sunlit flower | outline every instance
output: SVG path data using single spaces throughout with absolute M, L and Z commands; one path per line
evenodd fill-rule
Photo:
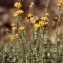
M 39 24 L 42 26 L 46 25 L 45 24 L 45 22 L 43 21 L 39 21 Z
M 18 10 L 18 13 L 21 14 L 25 11 L 22 10 Z
M 25 11 L 21 10 L 19 10 L 15 12 L 14 15 L 16 17 L 17 17 L 23 13 Z
M 31 2 L 31 5 L 34 5 L 34 2 Z
M 15 38 L 12 36 L 11 38 L 10 36 L 10 41 L 14 41 Z
M 34 26 L 34 27 L 37 31 L 38 28 L 40 28 L 40 24 L 39 23 L 35 23 Z
M 16 11 L 14 14 L 14 17 L 18 17 L 18 13 Z
M 15 34 L 15 38 L 18 38 L 20 36 L 17 34 Z
M 17 34 L 13 35 L 14 40 L 15 39 L 19 37 L 20 36 L 16 33 Z
M 12 30 L 15 31 L 18 29 L 15 27 L 13 27 Z
M 49 13 L 44 14 L 47 16 L 49 16 Z
M 22 26 L 18 28 L 20 29 L 18 30 L 23 31 L 24 29 L 24 27 Z
M 48 21 L 48 18 L 46 17 L 41 17 L 41 20 L 44 21 Z
M 33 16 L 30 12 L 27 16 L 27 18 L 29 18 L 33 17 Z
M 17 33 L 11 37 L 10 38 L 11 41 L 13 41 L 18 38 L 19 38 L 19 35 Z
M 34 16 L 34 19 L 36 20 L 40 19 L 36 16 Z
M 48 25 L 48 22 L 45 22 L 45 25 Z
M 22 5 L 18 2 L 17 1 L 14 5 L 14 7 L 20 8 Z
M 34 6 L 30 5 L 28 6 L 31 8 Z
M 31 8 L 33 7 L 34 3 L 35 2 L 30 2 L 32 3 L 28 6 Z

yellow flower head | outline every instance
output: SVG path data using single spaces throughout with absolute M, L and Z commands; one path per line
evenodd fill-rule
M 45 24 L 45 22 L 43 21 L 39 21 L 39 24 L 42 26 L 46 25 Z
M 32 8 L 34 4 L 34 2 L 31 2 L 30 6 L 28 7 Z
M 22 10 L 18 10 L 18 13 L 21 14 L 25 11 Z
M 46 13 L 45 16 L 49 16 L 49 13 Z
M 13 16 L 16 17 L 18 17 L 18 13 L 16 11 Z
M 21 10 L 19 10 L 15 12 L 14 15 L 16 17 L 17 17 L 23 13 L 25 11 Z
M 34 19 L 36 20 L 40 19 L 36 16 L 34 16 Z
M 33 16 L 30 12 L 27 16 L 27 18 L 29 18 L 33 17 Z
M 15 31 L 18 29 L 15 27 L 13 27 L 12 30 Z
M 44 21 L 48 21 L 48 18 L 46 17 L 41 17 L 41 20 Z
M 17 34 L 15 34 L 15 38 L 18 38 L 20 36 Z
M 23 31 L 24 29 L 24 27 L 22 26 L 18 28 L 20 29 L 18 30 Z
M 19 2 L 16 2 L 14 5 L 14 7 L 19 8 L 22 6 Z
M 31 5 L 34 5 L 34 2 L 31 2 Z
M 28 6 L 31 8 L 34 6 L 30 5 Z
M 45 25 L 48 25 L 48 22 L 45 22 Z
M 34 27 L 37 31 L 38 28 L 40 28 L 40 24 L 39 23 L 35 23 L 34 26 Z
M 17 33 L 11 37 L 10 40 L 13 41 L 18 38 L 19 38 L 19 35 Z
M 15 39 L 12 35 L 12 37 L 10 37 L 10 41 L 13 41 Z

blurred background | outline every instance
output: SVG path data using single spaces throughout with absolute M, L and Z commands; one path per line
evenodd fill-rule
M 11 29 L 12 29 L 11 25 L 12 23 L 16 23 L 16 19 L 17 18 L 13 17 L 13 13 L 17 10 L 14 8 L 14 3 L 18 0 L 0 0 L 0 40 L 4 40 L 5 41 L 10 37 L 11 33 Z M 22 3 L 23 7 L 22 5 L 22 8 L 24 11 L 23 19 L 26 23 L 26 20 L 24 19 L 27 14 L 29 9 L 29 5 L 31 1 L 34 1 L 35 5 L 33 11 L 34 9 L 34 15 L 38 16 L 39 17 L 43 16 L 45 7 L 46 7 L 46 4 L 47 0 L 23 0 Z M 58 17 L 59 15 L 58 6 L 57 8 L 58 0 L 50 0 L 50 2 L 48 8 L 48 13 L 50 14 L 49 19 L 50 20 L 49 23 L 49 29 L 51 33 L 51 26 L 53 25 L 51 25 L 53 22 L 54 17 Z M 60 23 L 60 27 L 62 25 L 63 17 L 62 19 L 63 15 L 62 13 Z M 26 26 L 29 31 L 29 27 L 28 29 L 29 26 L 27 24 L 29 23 L 27 23 Z M 55 29 L 55 25 L 53 29 L 54 31 Z
M 0 0 L 0 41 L 1 39 L 5 41 L 6 40 L 7 40 L 10 35 L 11 31 L 11 23 L 15 23 L 15 18 L 13 17 L 13 13 L 14 13 L 16 9 L 14 8 L 14 4 L 16 0 Z

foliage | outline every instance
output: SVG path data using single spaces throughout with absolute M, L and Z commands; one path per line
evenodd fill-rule
M 57 32 L 56 30 L 56 38 L 55 40 L 56 40 L 55 44 L 52 43 L 50 37 L 49 33 L 48 32 L 48 24 L 49 20 L 48 18 L 49 14 L 47 12 L 48 5 L 50 1 L 51 0 L 47 0 L 47 2 L 44 16 L 43 16 L 40 18 L 39 19 L 36 15 L 35 17 L 33 13 L 34 2 L 31 2 L 30 6 L 28 7 L 30 8 L 29 13 L 26 17 L 26 20 L 30 21 L 29 22 L 32 33 L 31 38 L 30 36 L 30 41 L 27 37 L 27 30 L 24 23 L 22 18 L 21 16 L 24 12 L 25 11 L 21 10 L 22 5 L 21 5 L 20 1 L 16 2 L 14 6 L 18 9 L 17 10 L 14 14 L 14 15 L 17 19 L 17 23 L 16 25 L 12 24 L 12 32 L 13 36 L 11 38 L 10 36 L 9 42 L 4 45 L 4 42 L 1 42 L 0 45 L 0 63 L 60 63 L 58 62 L 63 63 L 63 56 L 62 58 L 63 54 L 63 50 L 62 52 L 63 46 L 62 47 L 63 42 L 62 44 L 63 40 L 63 35 L 61 34 L 58 35 Z M 60 9 L 59 13 L 60 12 L 58 19 L 56 16 L 54 19 L 55 23 L 57 23 L 56 29 L 57 30 L 58 25 L 59 23 L 63 8 L 63 1 L 61 1 L 59 5 L 58 3 L 58 8 Z M 33 22 L 32 20 L 33 18 Z

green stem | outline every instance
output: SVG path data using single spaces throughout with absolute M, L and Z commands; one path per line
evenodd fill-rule
M 57 31 L 59 30 L 57 30 L 59 22 L 61 17 L 62 12 L 62 8 L 61 10 L 57 21 L 56 32 L 56 43 L 57 41 L 57 34 L 58 36 Z M 59 54 L 58 49 L 58 42 L 57 45 L 57 56 Z M 58 59 L 59 58 L 55 59 L 58 60 Z
M 44 15 L 47 11 L 50 0 L 47 0 L 46 9 L 45 7 Z

